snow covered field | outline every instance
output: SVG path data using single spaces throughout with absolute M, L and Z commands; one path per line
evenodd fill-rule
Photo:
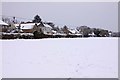
M 3 78 L 20 78 L 18 77 L 25 78 L 51 78 L 117 78 L 118 76 L 118 38 L 58 38 L 54 39 L 48 39 L 28 40 L 1 40 L 2 42 L 3 68 L 3 72 L 2 74 Z

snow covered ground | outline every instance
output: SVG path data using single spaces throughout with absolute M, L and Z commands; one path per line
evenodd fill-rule
M 1 46 L 2 42 L 1 40 L 0 43 L 0 80 L 2 79 L 2 44 Z
M 2 41 L 3 65 L 3 72 L 2 74 L 3 78 L 117 78 L 118 76 L 118 38 L 108 38 L 104 37 L 106 38 L 59 38 L 53 39 L 55 38 L 50 39 L 46 39 L 28 40 L 4 40 Z

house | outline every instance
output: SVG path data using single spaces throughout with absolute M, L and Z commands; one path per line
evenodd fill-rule
M 15 24 L 15 25 L 17 29 L 21 29 L 23 32 L 24 33 L 34 33 L 34 31 L 36 31 L 40 32 L 41 31 L 45 34 L 52 34 L 52 27 L 47 24 L 40 22 L 42 23 L 29 23 Z
M 1 20 L 0 21 L 0 39 L 2 39 L 2 32 L 6 32 L 8 27 L 8 24 L 4 22 Z
M 72 33 L 70 34 L 76 34 L 80 32 L 75 29 L 70 29 L 68 30 Z
M 45 34 L 52 35 L 53 31 L 52 33 L 52 27 L 51 26 L 47 24 L 43 24 L 43 26 L 39 26 L 43 32 Z
M 8 24 L 4 22 L 1 20 L 0 21 L 0 32 L 6 32 L 8 27 Z
M 9 25 L 1 20 L 0 21 L 0 25 Z
M 32 33 L 34 31 L 35 23 L 23 23 L 21 24 L 15 24 L 16 29 L 19 30 L 19 29 L 23 31 L 21 32 L 28 33 Z

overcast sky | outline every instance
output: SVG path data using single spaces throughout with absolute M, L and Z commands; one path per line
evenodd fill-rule
M 2 5 L 2 11 L 3 15 L 12 16 L 14 16 L 29 19 L 33 19 L 33 18 L 37 13 L 41 17 L 43 21 L 50 21 L 56 24 L 57 25 L 61 25 L 59 26 L 66 25 L 70 27 L 73 28 L 84 25 L 91 27 L 107 29 L 113 31 L 117 31 L 118 29 L 118 9 L 117 2 L 76 2 L 72 3 L 68 2 L 64 3 L 52 2 L 46 2 L 48 3 L 42 2 L 12 2 L 3 2 Z

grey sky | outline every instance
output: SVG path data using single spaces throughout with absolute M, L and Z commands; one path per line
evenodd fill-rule
M 56 24 L 59 25 L 66 25 L 73 28 L 84 25 L 91 27 L 101 28 L 110 30 L 115 31 L 119 30 L 118 29 L 118 8 L 117 4 L 119 3 L 111 2 L 76 2 L 72 3 L 68 2 L 64 3 L 50 2 L 45 3 L 45 2 L 12 2 L 3 2 L 2 5 L 2 11 L 3 15 L 14 16 L 20 17 L 24 18 L 33 19 L 33 18 L 36 14 L 40 15 L 43 21 L 51 21 Z

